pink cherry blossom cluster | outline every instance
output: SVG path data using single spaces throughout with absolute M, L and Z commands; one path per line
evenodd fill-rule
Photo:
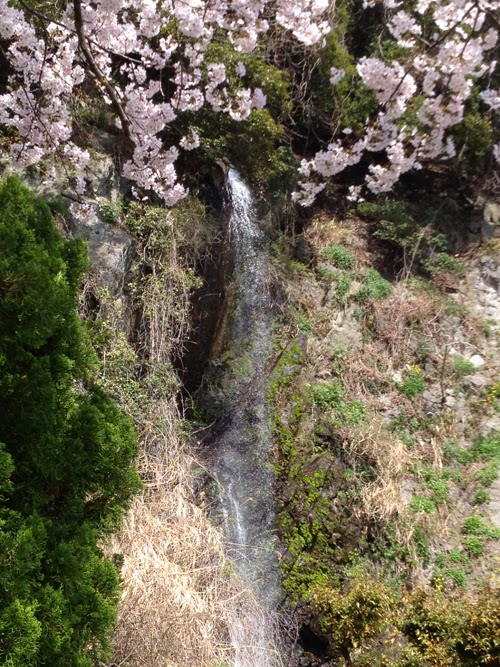
M 174 122 L 182 112 L 195 112 L 205 107 L 228 114 L 235 120 L 245 120 L 253 109 L 260 109 L 267 103 L 263 90 L 246 88 L 242 79 L 239 90 L 230 89 L 224 63 L 205 63 L 205 55 L 216 31 L 224 30 L 238 52 L 247 53 L 255 48 L 259 35 L 267 31 L 271 19 L 306 44 L 317 43 L 329 28 L 323 19 L 329 0 L 70 0 L 56 20 L 22 2 L 22 10 L 7 0 L 0 0 L 0 37 L 8 46 L 9 77 L 7 90 L 0 94 L 0 124 L 7 129 L 7 138 L 2 140 L 2 161 L 22 167 L 41 163 L 49 175 L 56 160 L 63 158 L 70 164 L 70 171 L 78 193 L 85 191 L 85 171 L 90 159 L 88 152 L 73 143 L 73 119 L 85 80 L 92 79 L 103 99 L 116 112 L 117 122 L 133 146 L 131 157 L 123 166 L 123 174 L 142 188 L 155 191 L 169 206 L 175 204 L 186 192 L 177 179 L 175 162 L 180 150 L 193 150 L 200 144 L 200 138 L 193 128 L 179 140 L 178 146 L 165 146 L 161 136 L 165 126 Z M 240 62 L 233 74 L 244 80 L 246 69 Z
M 357 71 L 364 84 L 375 92 L 379 105 L 376 115 L 366 120 L 364 136 L 350 137 L 350 128 L 342 140 L 334 140 L 311 160 L 302 162 L 301 174 L 305 177 L 293 198 L 304 205 L 310 205 L 324 185 L 324 180 L 359 162 L 370 153 L 377 153 L 377 164 L 369 165 L 366 180 L 367 188 L 376 194 L 389 191 L 404 173 L 421 167 L 428 161 L 449 159 L 455 155 L 455 147 L 448 130 L 462 121 L 466 104 L 476 80 L 484 82 L 481 99 L 490 114 L 500 112 L 500 91 L 489 88 L 489 82 L 498 65 L 494 54 L 499 40 L 500 8 L 499 0 L 417 0 L 416 4 L 400 0 L 365 0 L 365 8 L 382 3 L 387 19 L 387 27 L 394 39 L 408 56 L 388 63 L 377 57 L 361 58 L 357 64 Z M 500 143 L 492 147 L 493 158 L 500 164 Z M 342 78 L 338 70 L 332 70 L 331 84 L 336 85 Z M 436 26 L 432 37 L 424 36 L 424 24 Z M 409 109 L 417 122 L 408 120 Z

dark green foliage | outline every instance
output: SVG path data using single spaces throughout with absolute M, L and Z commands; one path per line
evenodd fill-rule
M 454 228 L 458 211 L 457 203 L 447 197 L 428 196 L 422 201 L 398 200 L 390 199 L 379 202 L 363 202 L 358 205 L 358 211 L 361 216 L 375 225 L 373 235 L 392 246 L 406 266 L 423 271 L 430 276 L 445 273 L 459 274 L 462 269 L 460 262 L 448 253 L 449 249 L 447 239 L 443 232 Z
M 119 525 L 121 514 L 141 482 L 131 462 L 136 453 L 136 440 L 130 423 L 100 388 L 92 384 L 98 362 L 77 314 L 78 294 L 82 271 L 88 265 L 82 241 L 63 242 L 55 226 L 49 208 L 13 177 L 0 182 L 0 442 L 0 495 L 3 501 L 0 512 L 0 663 L 14 667 L 89 667 L 107 654 L 107 640 L 115 619 L 119 593 L 118 573 L 112 562 L 104 556 L 98 544 L 101 538 Z
M 322 410 L 322 413 L 333 412 L 332 422 L 337 424 L 341 423 L 355 425 L 359 425 L 367 416 L 366 406 L 360 400 L 348 401 L 345 400 L 346 394 L 346 390 L 340 381 L 335 379 L 328 383 L 313 385 L 311 388 L 311 402 Z
M 463 540 L 464 547 L 471 558 L 479 557 L 483 554 L 484 550 L 484 544 L 483 540 L 479 537 L 474 535 L 471 535 Z
M 327 35 L 324 47 L 320 53 L 319 60 L 311 69 L 310 77 L 304 81 L 303 72 L 299 84 L 308 86 L 304 104 L 298 103 L 296 112 L 298 122 L 306 128 L 313 125 L 315 133 L 324 133 L 327 128 L 338 126 L 352 128 L 354 137 L 363 134 L 367 118 L 377 110 L 377 101 L 374 92 L 364 85 L 356 69 L 356 56 L 353 56 L 350 42 L 359 27 L 359 21 L 366 13 L 360 12 L 361 4 L 351 0 L 341 0 L 336 6 L 335 22 L 333 30 Z M 330 68 L 345 70 L 345 77 L 333 87 L 330 81 Z M 354 37 L 357 49 L 365 43 L 366 35 Z M 378 26 L 372 25 L 368 29 L 377 31 Z
M 262 187 L 273 184 L 280 188 L 287 187 L 291 189 L 294 185 L 296 163 L 290 150 L 281 144 L 284 137 L 284 127 L 274 119 L 268 109 L 254 110 L 245 121 L 236 121 L 225 115 L 208 113 L 197 121 L 202 139 L 201 156 L 209 162 L 220 159 L 229 160 L 241 170 L 247 178 Z
M 266 62 L 265 56 L 257 50 L 249 55 L 238 52 L 226 37 L 221 34 L 208 48 L 205 61 L 207 65 L 211 63 L 223 63 L 226 69 L 230 95 L 235 95 L 243 81 L 236 74 L 236 67 L 241 61 L 247 70 L 242 84 L 252 88 L 261 88 L 266 96 L 267 103 L 264 109 L 254 109 L 247 119 L 240 121 L 231 119 L 228 115 L 205 110 L 197 113 L 195 118 L 186 113 L 188 125 L 198 130 L 201 137 L 201 148 L 197 152 L 192 171 L 199 172 L 200 160 L 210 165 L 215 160 L 230 161 L 252 181 L 262 187 L 269 188 L 269 192 L 288 191 L 294 187 L 296 176 L 295 172 L 296 162 L 290 149 L 286 145 L 283 123 L 290 113 L 291 105 L 287 72 Z
M 478 173 L 486 167 L 491 147 L 498 139 L 498 126 L 495 131 L 492 121 L 485 112 L 485 107 L 480 100 L 480 82 L 475 82 L 472 93 L 467 102 L 462 122 L 453 129 L 452 134 L 459 151 L 462 151 L 464 165 L 474 173 Z
M 380 634 L 391 623 L 391 615 L 396 601 L 394 593 L 388 586 L 371 578 L 367 572 L 360 571 L 352 576 L 349 590 L 345 592 L 338 589 L 327 587 L 317 588 L 311 595 L 313 608 L 322 615 L 322 628 L 329 633 L 340 646 L 344 655 L 348 655 L 352 649 L 361 645 Z
M 475 667 L 497 664 L 500 657 L 500 596 L 497 588 L 486 586 L 481 589 L 475 599 L 456 592 L 450 594 L 430 589 L 399 593 L 382 581 L 376 579 L 367 572 L 353 572 L 347 591 L 327 586 L 317 587 L 311 594 L 312 607 L 321 614 L 322 627 L 338 648 L 349 664 L 365 667 Z M 458 568 L 448 568 L 448 575 L 461 589 L 465 584 L 463 571 Z
M 500 539 L 500 529 L 493 526 L 485 519 L 479 515 L 471 515 L 464 520 L 462 528 L 462 533 L 465 535 L 470 535 L 494 539 Z

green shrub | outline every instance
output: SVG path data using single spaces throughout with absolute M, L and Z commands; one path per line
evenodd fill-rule
M 469 169 L 478 174 L 482 172 L 486 167 L 489 152 L 495 141 L 495 129 L 490 119 L 483 111 L 479 95 L 481 87 L 475 82 L 470 96 L 466 104 L 465 111 L 462 122 L 453 128 L 452 134 L 458 150 L 463 155 Z
M 341 246 L 331 245 L 323 249 L 321 253 L 322 258 L 327 259 L 336 268 L 344 270 L 350 270 L 354 268 L 355 264 L 355 258 L 353 254 Z
M 454 643 L 454 647 L 461 664 L 465 667 L 476 667 L 499 664 L 500 659 L 500 647 L 498 639 L 500 635 L 500 591 L 498 587 L 483 586 L 475 602 L 467 605 Z
M 431 553 L 430 549 L 429 540 L 423 528 L 417 525 L 413 532 L 413 541 L 415 545 L 416 551 L 422 562 L 425 568 L 429 563 L 431 558 Z
M 410 510 L 415 513 L 420 513 L 431 514 L 436 511 L 436 504 L 432 499 L 418 495 L 416 495 L 411 499 L 410 506 Z
M 465 535 L 471 535 L 494 539 L 500 539 L 500 529 L 493 526 L 486 520 L 482 517 L 478 515 L 471 515 L 464 520 L 462 528 L 462 533 Z
M 500 590 L 484 585 L 475 601 L 455 593 L 450 595 L 440 591 L 418 591 L 410 597 L 400 626 L 405 638 L 426 662 L 416 664 L 433 665 L 447 667 L 477 667 L 496 664 L 500 656 L 500 648 L 497 640 L 500 635 Z M 463 583 L 463 577 L 459 575 L 457 579 Z
M 325 283 L 332 283 L 336 281 L 338 274 L 324 267 L 317 267 L 316 271 L 317 279 Z
M 465 549 L 471 558 L 475 558 L 479 557 L 483 554 L 484 550 L 484 543 L 482 539 L 476 535 L 469 535 L 468 537 L 464 538 L 463 543 Z
M 337 414 L 340 419 L 348 425 L 359 425 L 366 419 L 368 414 L 366 406 L 362 401 L 356 400 L 354 401 L 344 402 L 337 406 Z
M 99 211 L 101 217 L 105 222 L 112 223 L 118 223 L 124 211 L 124 204 L 123 199 L 124 198 L 120 197 L 116 200 L 107 200 L 103 202 L 100 206 Z
M 335 277 L 335 300 L 341 305 L 346 303 L 350 287 L 352 283 L 352 277 L 346 274 L 340 274 Z
M 469 558 L 467 554 L 463 552 L 456 548 L 451 550 L 448 558 L 450 562 L 457 563 L 463 565 L 467 565 L 469 562 Z
M 390 283 L 381 277 L 379 273 L 374 269 L 368 269 L 363 278 L 362 284 L 357 293 L 353 295 L 353 300 L 361 304 L 366 304 L 371 302 L 380 300 L 391 295 L 392 289 Z
M 320 614 L 322 627 L 334 640 L 348 652 L 354 648 L 358 648 L 371 639 L 378 636 L 390 623 L 392 614 L 395 610 L 395 596 L 393 590 L 384 584 L 375 580 L 363 571 L 350 579 L 348 591 L 326 587 L 313 590 L 311 596 L 311 607 Z
M 313 328 L 313 324 L 309 318 L 303 313 L 300 312 L 295 315 L 295 322 L 300 333 L 304 334 L 308 334 Z
M 432 498 L 436 505 L 438 506 L 442 504 L 448 499 L 449 493 L 449 486 L 448 482 L 449 474 L 446 470 L 439 472 L 430 467 L 426 467 L 421 472 L 423 480 L 423 488 L 432 492 Z
M 338 380 L 332 380 L 331 382 L 322 384 L 314 385 L 311 388 L 311 399 L 313 403 L 325 411 L 337 406 L 344 401 L 346 393 L 342 383 Z
M 446 252 L 439 252 L 437 253 L 433 253 L 428 260 L 423 261 L 423 265 L 432 276 L 443 274 L 461 275 L 463 272 L 463 266 L 462 262 Z
M 310 394 L 312 403 L 318 406 L 325 412 L 331 410 L 335 410 L 335 415 L 334 420 L 339 420 L 347 425 L 359 425 L 367 417 L 367 410 L 365 404 L 361 401 L 345 401 L 346 392 L 344 387 L 340 381 L 335 379 L 328 383 L 315 385 L 311 387 Z
M 487 490 L 483 488 L 479 488 L 476 492 L 473 498 L 473 504 L 478 505 L 480 505 L 489 502 L 491 499 L 491 495 Z
M 455 461 L 463 465 L 467 465 L 469 463 L 473 461 L 473 455 L 471 450 L 464 448 L 459 445 L 454 441 L 450 441 L 444 444 L 443 450 L 446 457 Z
M 500 434 L 496 431 L 492 431 L 485 437 L 478 438 L 471 449 L 471 453 L 474 461 L 490 461 L 497 458 L 500 459 Z
M 96 383 L 98 361 L 77 311 L 81 276 L 88 262 L 82 241 L 62 241 L 48 207 L 15 178 L 7 178 L 0 182 L 0 414 L 0 498 L 0 662 L 11 667 L 30 667 L 38 665 L 89 667 L 107 658 L 119 600 L 119 576 L 113 561 L 104 555 L 101 546 L 104 537 L 117 528 L 133 494 L 141 487 L 138 474 L 131 464 L 137 452 L 136 438 L 130 422 Z
M 405 375 L 402 382 L 398 386 L 399 391 L 409 398 L 414 398 L 422 394 L 425 389 L 425 381 L 421 369 L 417 365 L 409 368 L 405 371 Z
M 458 355 L 453 357 L 452 366 L 452 371 L 454 375 L 460 378 L 467 376 L 476 372 L 476 368 L 472 362 L 468 359 Z
M 498 479 L 500 467 L 500 459 L 494 459 L 487 464 L 481 467 L 475 474 L 475 479 L 484 487 L 489 487 Z
M 401 261 L 407 262 L 411 257 L 416 269 L 423 269 L 427 274 L 434 275 L 445 272 L 460 273 L 462 266 L 459 261 L 447 253 L 448 247 L 446 236 L 436 230 L 436 212 L 439 211 L 439 226 L 453 228 L 458 210 L 457 203 L 451 198 L 430 196 L 426 196 L 418 200 L 387 200 L 380 202 L 363 202 L 358 205 L 358 210 L 361 215 L 376 224 L 374 236 L 389 243 L 400 252 Z
M 444 569 L 444 573 L 446 577 L 452 580 L 455 584 L 461 588 L 466 589 L 468 583 L 467 576 L 462 568 L 449 567 Z

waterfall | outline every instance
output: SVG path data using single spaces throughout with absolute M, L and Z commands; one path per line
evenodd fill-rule
M 229 235 L 234 257 L 234 281 L 235 306 L 228 334 L 227 353 L 230 359 L 224 370 L 225 375 L 223 383 L 225 414 L 219 421 L 215 445 L 217 458 L 215 474 L 219 486 L 224 527 L 229 545 L 229 554 L 238 575 L 254 595 L 256 603 L 249 606 L 235 601 L 230 629 L 231 641 L 234 652 L 233 667 L 276 667 L 280 665 L 275 614 L 279 589 L 279 574 L 275 528 L 272 458 L 272 438 L 266 401 L 267 388 L 266 373 L 272 347 L 271 325 L 272 321 L 271 299 L 269 291 L 269 240 L 259 227 L 249 188 L 234 169 L 229 171 L 228 188 L 231 208 Z

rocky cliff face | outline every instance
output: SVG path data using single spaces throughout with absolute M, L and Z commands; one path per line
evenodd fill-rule
M 480 226 L 458 220 L 452 244 L 461 249 L 455 263 L 445 263 L 455 272 L 437 271 L 425 278 L 406 271 L 392 278 L 385 268 L 384 245 L 372 238 L 373 228 L 355 216 L 338 221 L 320 212 L 293 247 L 301 252 L 280 261 L 287 292 L 287 311 L 281 328 L 289 332 L 288 350 L 296 349 L 276 377 L 274 426 L 282 491 L 281 535 L 287 547 L 283 562 L 287 594 L 297 609 L 298 639 L 290 665 L 339 665 L 348 653 L 354 664 L 378 664 L 385 640 L 379 635 L 376 652 L 370 636 L 361 636 L 357 650 L 337 640 L 335 630 L 327 631 L 326 611 L 321 594 L 335 601 L 335 587 L 340 587 L 341 599 L 348 600 L 348 591 L 358 591 L 359 573 L 400 590 L 401 582 L 411 590 L 440 588 L 451 596 L 475 595 L 494 569 L 499 547 L 500 434 L 499 403 L 500 259 L 497 207 L 489 203 L 482 212 Z M 348 613 L 347 607 L 336 616 L 339 625 Z M 399 658 L 388 650 L 390 666 Z

